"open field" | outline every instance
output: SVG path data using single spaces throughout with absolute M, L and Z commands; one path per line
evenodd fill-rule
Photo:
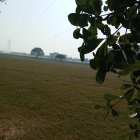
M 119 88 L 121 82 L 116 75 L 109 75 L 104 85 L 100 85 L 95 82 L 95 72 L 91 70 L 89 66 L 87 65 L 78 64 L 62 63 L 50 61 L 37 60 L 33 59 L 19 58 L 1 55 L 0 58 L 0 139 L 7 140 L 114 140 L 123 133 L 127 132 L 128 128 L 128 117 L 126 116 L 127 108 L 124 104 L 118 106 L 121 116 L 117 118 L 114 118 L 110 116 L 104 121 L 103 118 L 104 112 L 100 110 L 93 109 L 96 104 L 105 103 L 102 97 L 104 93 L 111 93 L 121 95 Z

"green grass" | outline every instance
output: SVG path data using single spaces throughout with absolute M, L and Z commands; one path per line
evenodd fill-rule
M 18 57 L 7 56 L 1 55 L 0 58 L 0 139 L 9 140 L 78 140 L 115 140 L 119 136 L 124 133 L 128 131 L 128 122 L 129 120 L 126 114 L 128 112 L 125 103 L 118 106 L 119 111 L 120 109 L 121 116 L 117 118 L 114 118 L 110 116 L 104 121 L 104 111 L 94 109 L 94 105 L 104 103 L 102 96 L 106 93 L 110 93 L 114 94 L 121 95 L 121 93 L 119 89 L 121 82 L 116 75 L 111 75 L 107 76 L 106 82 L 102 85 L 96 83 L 95 78 L 95 72 L 87 65 L 66 63 L 62 63 L 50 61 L 37 60 L 33 59 Z

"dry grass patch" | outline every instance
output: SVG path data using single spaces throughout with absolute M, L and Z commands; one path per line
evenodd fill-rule
M 125 104 L 121 104 L 119 107 L 122 116 L 118 118 L 112 118 L 111 116 L 105 121 L 103 120 L 104 116 L 104 112 L 100 110 L 95 110 L 95 104 L 104 103 L 102 96 L 106 93 L 110 93 L 114 94 L 121 95 L 119 88 L 121 81 L 114 75 L 107 75 L 107 81 L 102 85 L 97 84 L 95 80 L 95 72 L 90 69 L 88 65 L 76 64 L 54 62 L 52 61 L 36 60 L 27 58 L 6 56 L 0 56 L 0 126 L 0 135 L 1 139 L 8 140 L 114 140 L 122 133 L 126 132 L 128 127 L 128 122 L 129 120 L 126 114 L 128 112 L 127 108 Z

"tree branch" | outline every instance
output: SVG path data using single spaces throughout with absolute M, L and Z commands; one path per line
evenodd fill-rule
M 110 36 L 114 36 L 123 26 L 121 26 Z

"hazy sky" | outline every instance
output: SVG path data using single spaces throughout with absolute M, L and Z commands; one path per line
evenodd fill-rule
M 79 57 L 79 53 L 78 53 L 77 49 L 81 44 L 82 40 L 75 40 L 72 35 L 73 31 L 76 28 L 69 23 L 67 18 L 68 14 L 74 12 L 75 10 L 76 5 L 75 4 L 75 0 L 7 0 L 7 5 L 4 4 L 0 4 L 0 8 L 1 12 L 0 17 L 0 50 L 7 51 L 12 51 L 30 53 L 31 49 L 35 47 L 41 47 L 45 53 L 47 55 L 52 52 L 58 52 L 66 54 L 69 56 L 75 57 Z M 88 54 L 87 57 L 91 57 Z

